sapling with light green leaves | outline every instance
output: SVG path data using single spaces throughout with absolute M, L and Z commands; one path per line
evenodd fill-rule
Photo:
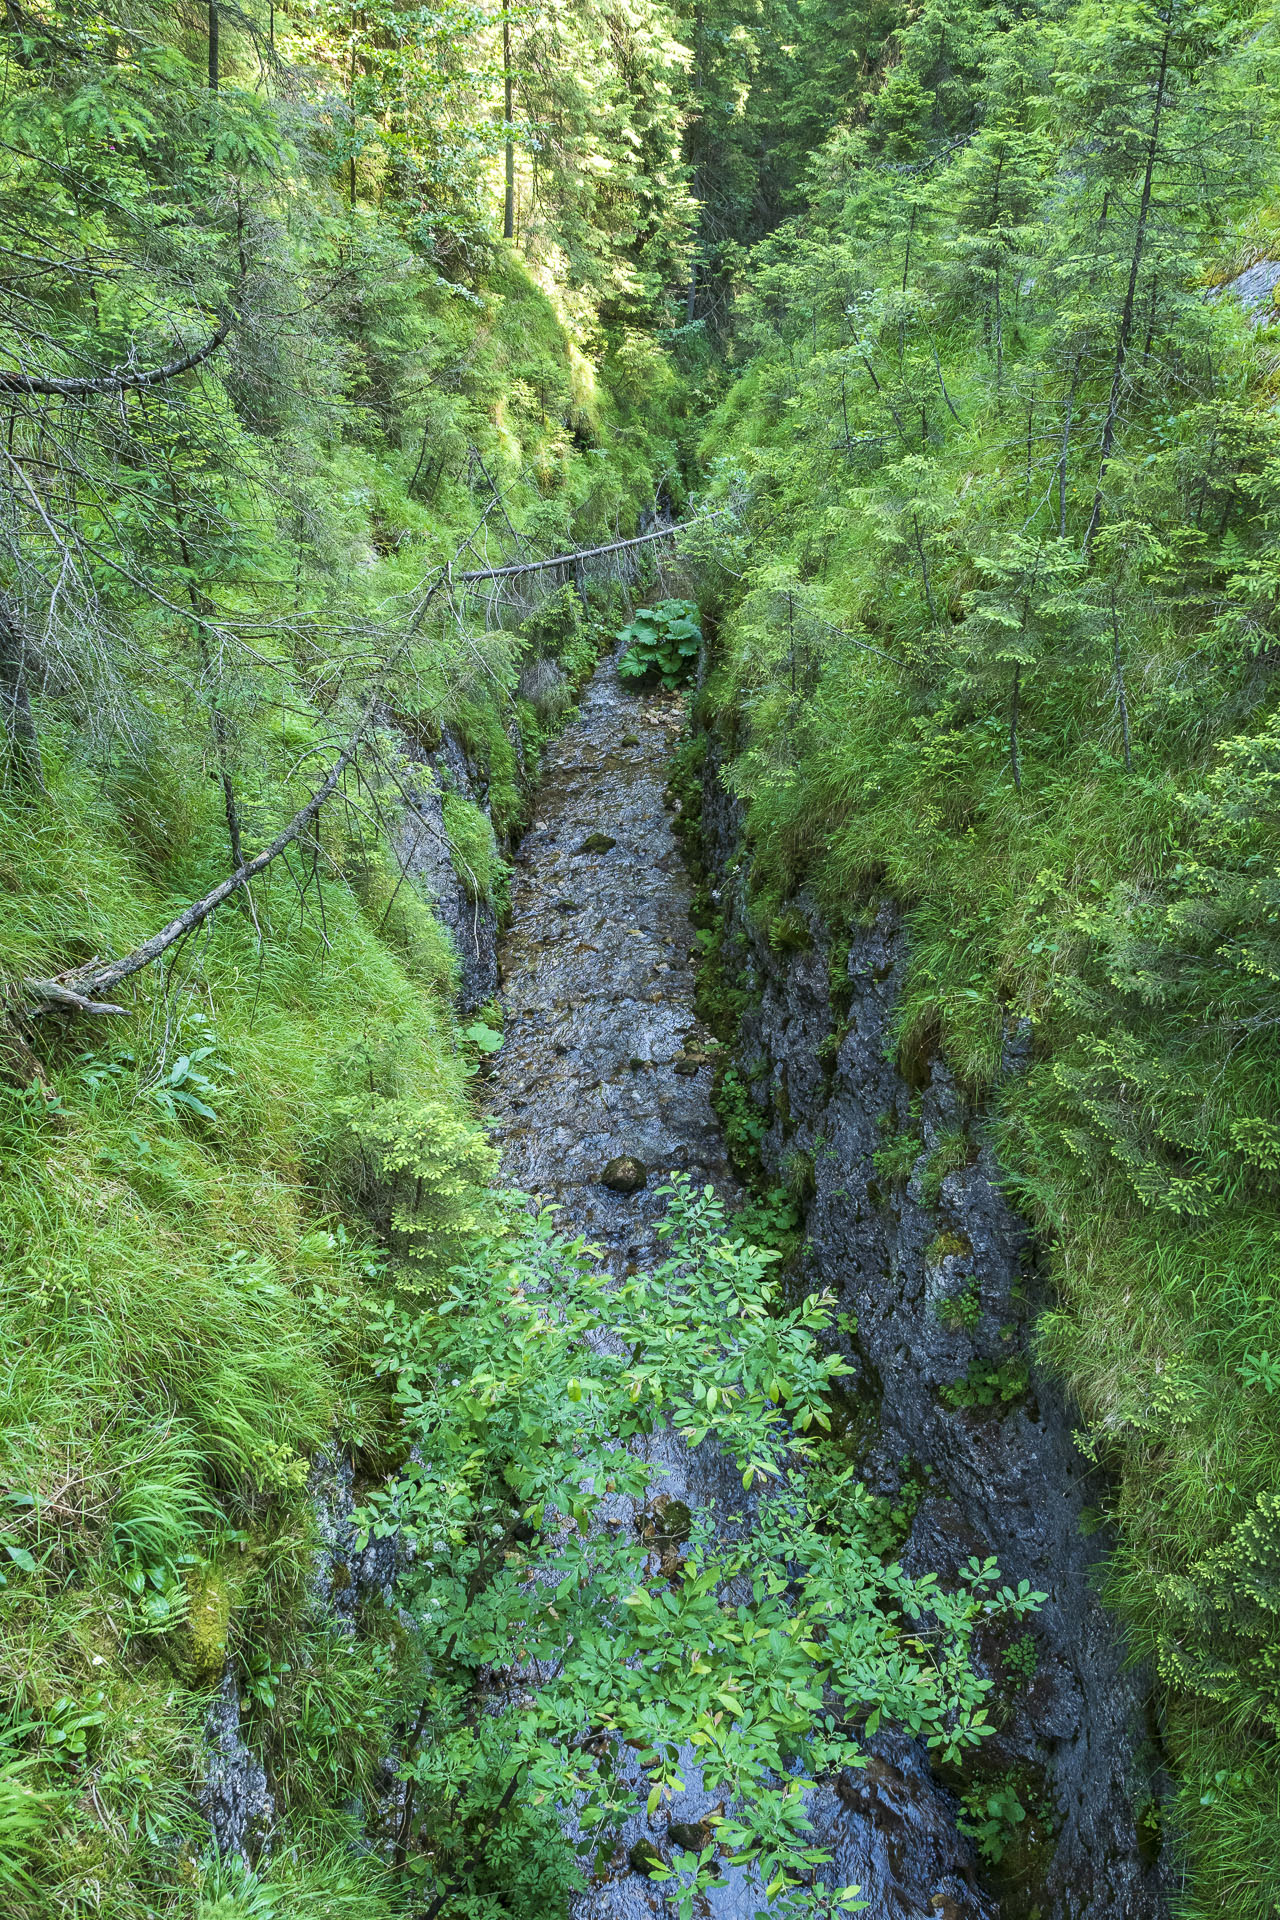
M 703 1787 L 725 1805 L 716 1840 L 760 1884 L 772 1915 L 849 1910 L 857 1892 L 811 1886 L 826 1858 L 809 1831 L 805 1789 L 820 1775 L 864 1763 L 864 1741 L 884 1721 L 902 1725 L 949 1761 L 983 1741 L 989 1683 L 972 1671 L 969 1641 L 980 1619 L 1027 1614 L 1043 1596 L 1001 1585 L 994 1562 L 971 1561 L 952 1590 L 882 1562 L 858 1528 L 847 1537 L 825 1525 L 831 1486 L 809 1490 L 804 1467 L 829 1426 L 826 1393 L 849 1364 L 822 1346 L 835 1301 L 818 1293 L 787 1309 L 771 1270 L 778 1257 L 730 1236 L 721 1201 L 677 1175 L 664 1190 L 666 1256 L 654 1271 L 613 1282 L 583 1241 L 558 1238 L 552 1209 L 520 1220 L 454 1273 L 429 1310 L 386 1309 L 384 1371 L 394 1375 L 408 1459 L 394 1483 L 370 1496 L 360 1519 L 368 1537 L 398 1535 L 407 1556 L 400 1597 L 422 1640 L 423 1708 L 401 1763 L 408 1790 L 399 1843 L 405 1866 L 421 1879 L 427 1913 L 470 1899 L 472 1913 L 497 1913 L 497 1887 L 519 1835 L 538 1824 L 543 1848 L 570 1807 L 580 1840 L 564 1846 L 559 1885 L 571 1890 L 590 1856 L 606 1859 L 635 1793 L 617 1769 L 621 1741 L 640 1752 L 651 1815 L 686 1785 L 682 1756 L 693 1750 Z M 696 1514 L 686 1555 L 657 1557 L 627 1522 L 661 1491 L 647 1443 L 663 1431 L 720 1447 L 735 1464 L 754 1523 L 745 1539 L 740 1515 Z M 669 1892 L 681 1914 L 720 1877 L 718 1849 L 676 1856 Z

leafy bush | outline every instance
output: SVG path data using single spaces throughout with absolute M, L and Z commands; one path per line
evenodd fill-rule
M 942 1399 L 955 1409 L 996 1408 L 1006 1411 L 1027 1392 L 1030 1372 L 1024 1359 L 1016 1358 L 999 1364 L 978 1359 L 971 1362 L 964 1376 L 942 1388 Z
M 965 1795 L 962 1801 L 963 1813 L 958 1823 L 960 1831 L 973 1838 L 982 1857 L 991 1864 L 999 1864 L 1016 1839 L 1019 1827 L 1026 1819 L 1026 1810 L 1012 1786 L 1005 1784 L 992 1789 L 979 1788 Z
M 696 604 L 688 601 L 666 600 L 655 607 L 639 609 L 619 637 L 629 645 L 617 668 L 622 677 L 639 685 L 656 683 L 670 690 L 686 683 L 692 678 L 702 640 Z
M 776 1257 L 728 1236 L 721 1202 L 676 1177 L 666 1193 L 668 1256 L 656 1270 L 616 1283 L 581 1244 L 556 1240 L 551 1216 L 515 1216 L 512 1233 L 457 1267 L 433 1310 L 386 1310 L 384 1370 L 396 1383 L 408 1460 L 394 1484 L 369 1496 L 362 1524 L 410 1549 L 399 1595 L 430 1656 L 431 1691 L 401 1765 L 424 1844 L 411 1850 L 425 1907 L 450 1898 L 486 1914 L 497 1890 L 515 1920 L 542 1920 L 579 1880 L 562 1841 L 559 1892 L 510 1868 L 521 1847 L 551 1848 L 550 1809 L 571 1803 L 602 1856 L 632 1804 L 613 1762 L 613 1739 L 626 1739 L 644 1758 L 650 1814 L 679 1789 L 683 1753 L 693 1747 L 707 1788 L 741 1811 L 718 1821 L 717 1841 L 769 1883 L 773 1915 L 812 1911 L 801 1890 L 814 1862 L 797 1779 L 862 1763 L 853 1724 L 902 1721 L 945 1761 L 983 1742 L 990 1680 L 975 1675 L 968 1652 L 979 1622 L 1024 1617 L 1044 1596 L 1000 1586 L 994 1562 L 967 1564 L 953 1590 L 880 1559 L 889 1516 L 864 1493 L 847 1462 L 824 1443 L 827 1391 L 849 1364 L 819 1347 L 835 1303 L 816 1293 L 789 1309 L 768 1273 Z M 694 1514 L 685 1555 L 653 1550 L 626 1520 L 653 1501 L 657 1472 L 641 1442 L 667 1428 L 692 1448 L 711 1438 L 757 1496 L 756 1528 L 746 1542 Z M 677 1874 L 681 1912 L 719 1879 L 715 1848 Z M 833 1500 L 845 1495 L 859 1524 L 830 1526 Z M 476 1676 L 484 1674 L 485 1712 L 474 1714 Z M 803 1469 L 809 1453 L 824 1463 L 809 1487 Z M 761 1649 L 767 1648 L 769 1687 L 759 1687 Z

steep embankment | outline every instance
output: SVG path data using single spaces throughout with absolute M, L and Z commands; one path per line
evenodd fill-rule
M 1079 1451 L 1060 1385 L 1028 1356 L 1028 1334 L 1045 1303 L 1043 1270 L 1029 1226 L 1012 1211 L 983 1121 L 935 1049 L 899 1053 L 894 1034 L 909 964 L 908 930 L 890 895 L 873 896 L 837 937 L 803 893 L 770 938 L 751 911 L 741 808 L 723 788 L 716 742 L 702 734 L 684 752 L 685 840 L 703 880 L 700 918 L 714 917 L 720 940 L 705 964 L 699 1004 L 733 1050 L 720 1074 L 719 1098 L 744 1168 L 798 1210 L 802 1234 L 794 1262 L 797 1286 L 834 1285 L 850 1318 L 850 1351 L 858 1364 L 843 1411 L 844 1443 L 870 1491 L 896 1513 L 904 1565 L 952 1575 L 972 1557 L 995 1553 L 1007 1578 L 1029 1578 L 1047 1597 L 1030 1623 L 995 1629 L 979 1646 L 980 1667 L 995 1683 L 989 1713 L 995 1733 L 953 1782 L 1002 1912 L 1136 1917 L 1164 1912 L 1164 1878 L 1149 1839 L 1162 1781 L 1148 1702 L 1149 1675 L 1130 1670 L 1118 1622 L 1103 1611 L 1095 1585 L 1109 1542 L 1086 1523 L 1107 1489 Z M 1025 1074 L 1030 1054 L 1026 1023 L 1008 1027 L 1002 1075 Z
M 352 1476 L 378 1479 L 399 1456 L 398 1416 L 375 1369 L 389 1253 L 426 1282 L 489 1216 L 493 1154 L 473 1106 L 478 1048 L 465 1029 L 492 988 L 492 931 L 506 894 L 504 845 L 520 823 L 541 749 L 597 651 L 599 626 L 571 591 L 422 604 L 443 563 L 464 545 L 469 565 L 624 529 L 650 496 L 648 428 L 601 458 L 632 404 L 591 367 L 554 304 L 518 265 L 496 265 L 463 301 L 385 232 L 401 266 L 389 335 L 365 358 L 364 316 L 329 339 L 341 360 L 323 440 L 299 423 L 265 493 L 270 439 L 243 436 L 245 581 L 233 586 L 203 552 L 194 633 L 146 615 L 82 687 L 52 658 L 36 701 L 43 784 L 15 778 L 0 793 L 0 970 L 15 1013 L 0 1035 L 0 1343 L 5 1379 L 0 1667 L 12 1712 L 0 1737 L 0 1882 L 10 1909 L 44 1917 L 90 1896 L 118 1917 L 212 1910 L 257 1858 L 256 1894 L 302 1910 L 383 1915 L 399 1900 L 377 1859 L 351 1852 L 362 1799 L 383 1795 L 412 1656 L 392 1610 L 354 1635 L 354 1608 L 387 1584 L 384 1563 L 362 1563 L 349 1522 Z M 245 854 L 256 852 L 321 782 L 390 648 L 382 707 L 318 827 L 153 968 L 121 987 L 127 1015 L 20 1017 L 32 998 L 18 983 L 134 948 L 227 873 L 230 813 Z M 341 390 L 354 359 L 371 372 L 383 347 L 410 354 L 381 395 L 378 431 Z M 452 369 L 423 426 L 415 395 L 445 361 Z M 212 520 L 229 507 L 208 467 L 201 480 Z
M 1160 1811 L 1137 1790 L 1144 1847 L 1165 1849 L 1187 1914 L 1263 1920 L 1280 1896 L 1274 1655 L 1280 1323 L 1271 1275 L 1277 1239 L 1275 714 L 1277 457 L 1274 365 L 1271 29 L 1219 19 L 1209 40 L 1183 15 L 1084 8 L 1007 27 L 931 6 L 896 36 L 896 58 L 856 126 L 835 136 L 813 167 L 806 216 L 757 249 L 742 332 L 753 349 L 703 442 L 755 539 L 726 543 L 704 612 L 717 630 L 701 701 L 728 791 L 743 809 L 734 914 L 750 947 L 728 957 L 723 1015 L 777 1062 L 786 1041 L 760 1038 L 757 993 L 781 994 L 781 957 L 821 919 L 834 961 L 832 1071 L 850 991 L 843 957 L 881 912 L 902 916 L 901 985 L 883 1028 L 902 1083 L 872 1082 L 885 1121 L 873 1178 L 888 1208 L 864 1223 L 898 1289 L 917 1289 L 922 1400 L 911 1430 L 927 1451 L 948 1399 L 1012 1443 L 1027 1382 L 1045 1376 L 1069 1392 L 1091 1507 L 1078 1524 L 1110 1527 L 1104 1596 L 1154 1676 L 1161 1741 L 1176 1790 Z M 943 1202 L 942 1234 L 961 1237 L 973 1111 L 999 1180 L 1037 1236 L 1038 1307 L 1001 1305 L 944 1247 L 924 1262 L 891 1222 L 924 1191 Z M 836 1096 L 760 1074 L 771 1152 L 800 1154 Z M 1005 1071 L 1009 1033 L 1022 1033 L 1023 1071 Z M 1062 1536 L 1054 1552 L 1075 1565 L 1085 1549 Z M 1036 1394 L 1052 1428 L 1057 1387 Z M 1066 1446 L 1041 1426 L 1041 1457 Z

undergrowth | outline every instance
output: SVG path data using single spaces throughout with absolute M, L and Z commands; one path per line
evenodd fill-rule
M 431 638 L 400 687 L 364 773 L 323 815 L 318 841 L 289 869 L 282 860 L 141 983 L 127 1016 L 8 1026 L 0 1037 L 0 1350 L 6 1407 L 0 1459 L 0 1888 L 15 1920 L 95 1910 L 118 1920 L 257 1920 L 303 1914 L 381 1920 L 404 1909 L 393 1875 L 357 1847 L 361 1817 L 386 1791 L 385 1760 L 412 1714 L 421 1655 L 399 1617 L 369 1595 L 348 1633 L 316 1590 L 321 1547 L 313 1476 L 343 1454 L 364 1486 L 395 1469 L 405 1444 L 391 1391 L 374 1366 L 387 1300 L 426 1301 L 493 1215 L 494 1155 L 475 1111 L 475 1063 L 486 1048 L 456 1030 L 457 955 L 428 894 L 402 870 L 401 792 L 448 729 L 485 804 L 445 788 L 446 849 L 466 895 L 504 909 L 508 839 L 523 819 L 539 757 L 617 619 L 612 590 L 590 611 L 575 594 L 543 596 L 489 635 Z M 137 945 L 226 872 L 226 819 L 200 714 L 140 675 L 139 737 L 104 748 L 50 702 L 42 715 L 44 792 L 0 791 L 0 978 L 6 986 Z M 439 297 L 402 322 L 419 354 L 467 350 L 471 370 L 435 426 L 455 451 L 498 431 L 491 457 L 508 491 L 533 453 L 544 475 L 509 507 L 549 545 L 645 497 L 649 442 L 633 434 L 606 475 L 539 406 L 495 412 L 514 350 L 589 413 L 601 438 L 630 403 L 596 384 L 550 300 L 513 264 L 492 268 L 482 312 Z M 464 460 L 446 459 L 426 490 L 393 436 L 376 447 L 338 438 L 321 453 L 343 593 L 393 594 L 477 515 Z M 235 783 L 249 846 L 267 840 L 332 739 L 323 682 L 281 660 L 273 700 L 236 704 Z M 266 1766 L 274 1823 L 247 1840 L 251 1864 L 215 1858 L 202 1798 L 208 1708 L 227 1681 L 239 1694 L 242 1738 Z M 550 703 L 520 694 L 532 665 L 569 694 Z

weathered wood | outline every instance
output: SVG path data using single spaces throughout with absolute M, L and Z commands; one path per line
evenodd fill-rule
M 207 360 L 225 341 L 236 319 L 234 303 L 211 337 L 201 346 L 160 367 L 140 371 L 115 370 L 105 376 L 61 378 L 32 375 L 18 370 L 0 370 L 0 392 L 73 398 L 115 394 L 128 390 L 144 390 L 161 384 Z
M 585 561 L 672 537 L 692 527 L 723 516 L 729 509 L 723 508 L 698 516 L 693 520 L 675 524 L 625 539 L 585 549 L 573 550 L 540 560 L 452 573 L 451 578 L 454 584 L 501 579 L 561 567 L 574 567 Z
M 28 674 L 33 656 L 32 646 L 8 598 L 0 594 L 0 719 L 6 732 L 16 771 L 26 784 L 43 789 L 43 771 L 38 732 L 30 704 Z

